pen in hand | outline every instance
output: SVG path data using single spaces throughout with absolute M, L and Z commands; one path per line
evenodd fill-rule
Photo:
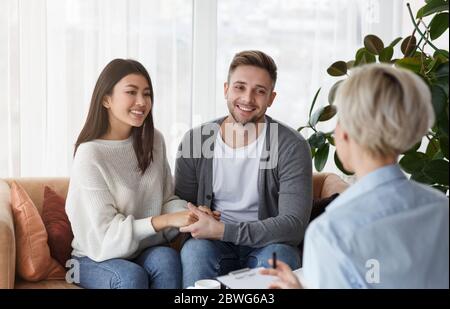
M 272 257 L 272 265 L 275 270 L 277 266 L 276 253 L 277 252 L 273 252 Z

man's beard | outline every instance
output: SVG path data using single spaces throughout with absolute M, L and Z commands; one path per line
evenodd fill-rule
M 244 121 L 239 121 L 235 115 L 234 116 L 234 112 L 231 112 L 231 115 L 234 121 L 235 122 L 241 124 L 243 126 L 247 125 L 249 123 L 254 123 L 256 124 L 258 119 L 256 115 L 248 120 Z
M 259 119 L 258 116 L 259 115 L 255 115 L 251 118 L 250 119 L 243 122 L 244 121 L 239 121 L 237 116 L 235 115 L 234 106 L 233 104 L 233 108 L 230 110 L 230 114 L 233 119 L 235 123 L 238 123 L 242 125 L 243 126 L 247 125 L 248 123 L 252 123 L 257 124 Z M 238 108 L 237 106 L 236 108 Z

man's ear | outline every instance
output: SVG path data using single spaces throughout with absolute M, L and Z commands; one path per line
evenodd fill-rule
M 270 100 L 268 106 L 268 107 L 272 107 L 270 106 L 272 105 L 275 98 L 277 94 L 275 91 L 271 91 L 273 92 L 270 94 Z
M 227 94 L 228 92 L 229 86 L 228 82 L 224 82 L 224 95 L 225 99 L 227 98 Z

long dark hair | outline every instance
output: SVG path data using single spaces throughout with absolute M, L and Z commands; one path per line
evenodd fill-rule
M 149 85 L 151 101 L 153 106 L 154 96 L 152 84 L 149 74 L 142 64 L 134 60 L 126 59 L 114 59 L 104 68 L 99 77 L 95 86 L 92 96 L 88 115 L 84 126 L 79 135 L 75 145 L 74 156 L 80 144 L 99 138 L 104 135 L 107 131 L 109 124 L 107 109 L 102 105 L 105 96 L 112 95 L 114 86 L 124 77 L 130 74 L 139 74 L 146 78 Z M 132 127 L 131 133 L 133 141 L 133 146 L 138 162 L 138 167 L 143 174 L 153 159 L 154 126 L 151 109 L 142 126 L 138 127 Z

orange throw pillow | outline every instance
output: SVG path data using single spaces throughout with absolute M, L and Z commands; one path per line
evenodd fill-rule
M 72 247 L 71 244 L 74 236 L 71 227 L 70 222 L 65 211 L 65 199 L 57 194 L 54 190 L 45 185 L 42 217 L 48 236 L 48 243 L 51 256 L 59 262 L 59 264 L 65 267 L 66 261 L 71 258 Z
M 23 279 L 30 281 L 37 281 L 47 279 L 65 279 L 65 269 L 54 260 L 50 255 L 50 251 L 47 242 L 47 233 L 45 227 L 36 207 L 24 189 L 14 181 L 11 186 L 11 202 L 14 218 L 16 245 L 16 265 L 18 273 Z

